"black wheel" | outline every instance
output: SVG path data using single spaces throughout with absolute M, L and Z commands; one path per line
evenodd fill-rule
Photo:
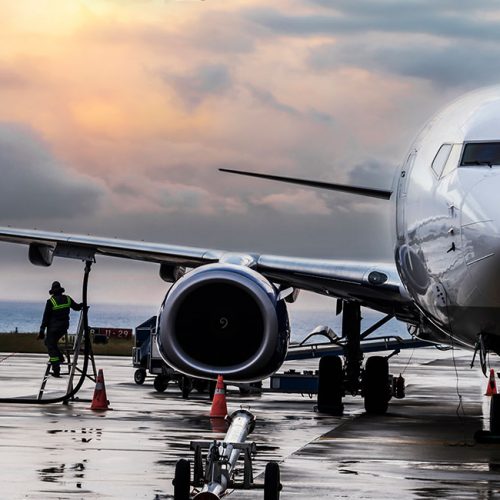
M 207 380 L 197 379 L 193 379 L 193 387 L 198 393 L 202 393 L 206 391 L 207 391 L 209 383 Z
M 180 459 L 176 464 L 174 480 L 172 481 L 174 488 L 174 500 L 189 500 L 190 494 L 190 462 L 184 459 Z
M 335 415 L 342 415 L 343 411 L 342 396 L 343 398 L 343 371 L 341 358 L 337 356 L 325 356 L 320 359 L 319 370 L 317 407 L 319 412 Z
M 391 395 L 389 384 L 389 367 L 387 358 L 380 356 L 373 356 L 367 359 L 363 375 L 363 386 L 364 404 L 366 412 L 372 414 L 382 414 L 386 413 Z
M 154 380 L 154 384 L 153 382 L 154 387 L 157 392 L 163 392 L 167 389 L 169 381 L 169 378 L 163 375 L 157 375 Z
M 191 378 L 187 376 L 182 376 L 180 380 L 179 379 L 179 384 L 182 394 L 183 399 L 188 399 L 189 395 L 192 390 L 193 386 L 193 382 Z
M 281 488 L 280 477 L 280 469 L 278 463 L 274 462 L 269 462 L 266 466 L 265 472 L 264 485 L 264 500 L 279 500 Z
M 137 369 L 134 373 L 134 380 L 136 384 L 141 385 L 143 384 L 146 378 L 146 370 L 142 369 Z
M 500 394 L 495 394 L 491 396 L 490 407 L 490 430 L 492 434 L 500 435 Z
M 239 394 L 242 396 L 246 396 L 251 395 L 252 392 L 250 384 L 244 384 L 246 385 L 239 386 Z

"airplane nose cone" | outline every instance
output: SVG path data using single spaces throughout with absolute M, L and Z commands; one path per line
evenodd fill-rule
M 464 199 L 461 210 L 461 234 L 463 255 L 468 273 L 484 301 L 492 305 L 500 305 L 500 172 L 493 171 L 488 175 L 472 187 Z

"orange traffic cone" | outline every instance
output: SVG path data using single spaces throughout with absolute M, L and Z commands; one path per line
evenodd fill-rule
M 225 418 L 228 414 L 226 400 L 225 387 L 222 375 L 219 375 L 217 381 L 216 387 L 213 399 L 210 415 L 211 418 Z
M 218 417 L 214 417 L 213 419 L 212 417 L 208 420 L 210 420 L 210 425 L 212 432 L 216 433 L 225 434 L 227 431 L 229 427 L 229 423 L 227 419 Z
M 497 394 L 497 390 L 494 370 L 493 367 L 490 371 L 489 379 L 485 395 L 487 396 L 491 396 L 495 394 Z
M 90 410 L 108 410 L 109 401 L 107 399 L 105 385 L 104 381 L 103 370 L 99 368 L 98 377 L 97 375 L 96 385 L 92 402 Z

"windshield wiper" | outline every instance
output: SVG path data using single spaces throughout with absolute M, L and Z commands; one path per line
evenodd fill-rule
M 464 166 L 468 166 L 475 165 L 479 166 L 482 165 L 486 165 L 490 167 L 490 169 L 493 165 L 494 164 L 490 161 L 485 160 L 479 161 L 480 160 L 475 160 L 473 161 L 466 161 L 461 164 Z

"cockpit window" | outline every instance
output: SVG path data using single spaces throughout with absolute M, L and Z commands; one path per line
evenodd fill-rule
M 482 142 L 480 143 L 469 143 L 465 145 L 464 152 L 462 156 L 461 166 L 480 166 L 485 165 L 487 166 L 500 165 L 500 142 Z
M 433 161 L 431 166 L 437 177 L 440 178 L 451 150 L 453 146 L 450 144 L 443 144 L 438 151 Z

